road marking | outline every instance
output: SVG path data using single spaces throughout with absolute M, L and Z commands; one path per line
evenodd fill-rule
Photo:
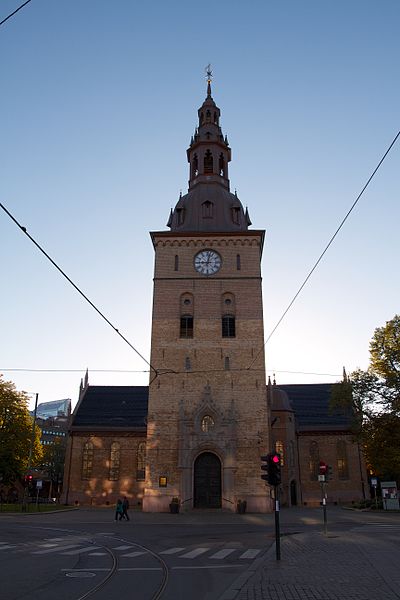
M 39 544 L 39 547 L 46 548 L 60 547 L 59 546 L 59 544 L 51 543 L 48 543 L 44 544 Z
M 160 554 L 172 555 L 185 550 L 185 548 L 181 548 L 177 547 L 175 548 L 171 548 L 167 550 L 160 552 Z
M 261 549 L 250 549 L 245 552 L 238 558 L 243 559 L 250 559 L 254 558 L 260 553 Z
M 0 550 L 11 549 L 9 548 L 13 548 L 17 547 L 15 545 L 11 545 L 5 544 L 0 546 Z
M 105 552 L 94 552 L 89 555 L 90 556 L 104 556 L 108 554 Z
M 118 568 L 117 571 L 163 571 L 162 567 L 129 567 L 127 568 Z M 61 571 L 64 572 L 87 572 L 89 569 L 74 569 L 62 568 Z M 90 568 L 90 572 L 108 572 L 111 570 L 108 568 Z
M 195 566 L 189 565 L 191 566 L 174 566 L 170 567 L 172 571 L 173 570 L 177 570 L 210 569 L 232 568 L 236 568 L 239 569 L 244 567 L 246 565 L 242 564 L 219 564 L 217 565 L 209 565 Z
M 210 550 L 210 548 L 197 548 L 183 555 L 179 557 L 181 558 L 192 559 Z
M 131 549 L 132 547 L 132 545 L 127 545 L 123 546 L 120 546 L 112 548 L 114 550 L 124 550 Z
M 74 555 L 92 552 L 92 551 L 100 548 L 101 547 L 92 546 L 91 547 L 81 548 L 79 548 L 75 550 L 71 550 L 67 552 L 62 552 L 63 555 Z
M 223 549 L 217 552 L 208 558 L 213 559 L 223 559 L 233 552 L 235 551 L 234 547 L 233 549 Z
M 71 544 L 73 545 L 58 546 L 54 548 L 43 550 L 32 552 L 32 554 L 39 555 L 46 554 L 54 552 L 60 552 L 67 549 L 74 548 L 80 544 Z
M 137 551 L 133 552 L 121 555 L 124 557 L 134 557 L 142 555 L 143 555 L 147 552 L 141 551 Z

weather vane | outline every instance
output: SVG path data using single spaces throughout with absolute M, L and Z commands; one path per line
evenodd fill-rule
M 212 79 L 213 73 L 212 74 L 211 64 L 209 63 L 206 67 L 205 69 L 207 81 L 210 83 Z

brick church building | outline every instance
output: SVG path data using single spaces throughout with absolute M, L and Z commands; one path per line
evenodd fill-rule
M 245 500 L 249 512 L 266 512 L 272 509 L 269 489 L 261 478 L 260 457 L 275 448 L 282 453 L 282 500 L 286 505 L 319 503 L 321 493 L 318 478 L 319 460 L 333 465 L 334 474 L 329 493 L 330 500 L 337 502 L 362 499 L 365 471 L 361 452 L 351 438 L 349 417 L 329 414 L 330 385 L 280 386 L 266 384 L 261 276 L 261 262 L 265 231 L 252 228 L 248 211 L 230 190 L 228 170 L 232 152 L 220 126 L 220 111 L 212 97 L 209 79 L 206 98 L 198 112 L 198 124 L 186 154 L 190 167 L 188 193 L 180 198 L 167 223 L 169 230 L 150 233 L 155 253 L 150 386 L 90 386 L 87 375 L 81 385 L 78 403 L 72 415 L 63 488 L 63 500 L 68 503 L 108 505 L 124 494 L 145 511 L 168 511 L 172 497 L 178 497 L 183 510 L 210 508 L 235 510 L 238 500 Z

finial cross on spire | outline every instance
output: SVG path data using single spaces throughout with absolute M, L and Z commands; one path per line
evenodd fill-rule
M 207 82 L 207 96 L 210 97 L 211 97 L 211 83 L 213 74 L 212 73 L 211 64 L 209 63 L 205 69 Z

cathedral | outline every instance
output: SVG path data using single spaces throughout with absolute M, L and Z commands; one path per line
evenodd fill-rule
M 261 457 L 275 448 L 282 454 L 282 499 L 286 505 L 319 503 L 321 490 L 318 481 L 318 461 L 328 459 L 335 467 L 337 484 L 331 486 L 331 501 L 359 500 L 365 493 L 365 468 L 360 450 L 352 441 L 350 416 L 329 414 L 329 386 L 280 386 L 266 382 L 261 277 L 261 263 L 265 234 L 263 229 L 252 229 L 248 210 L 230 189 L 229 168 L 231 149 L 220 125 L 220 110 L 213 99 L 209 77 L 206 97 L 198 112 L 198 122 L 186 153 L 189 166 L 188 193 L 180 197 L 167 222 L 168 230 L 150 232 L 155 255 L 150 371 L 149 386 L 90 386 L 87 375 L 81 385 L 78 403 L 72 415 L 64 476 L 63 501 L 70 504 L 108 505 L 125 495 L 145 512 L 169 511 L 172 498 L 177 499 L 181 510 L 206 509 L 236 510 L 239 501 L 246 502 L 248 512 L 267 512 L 272 510 L 271 494 L 261 477 Z

